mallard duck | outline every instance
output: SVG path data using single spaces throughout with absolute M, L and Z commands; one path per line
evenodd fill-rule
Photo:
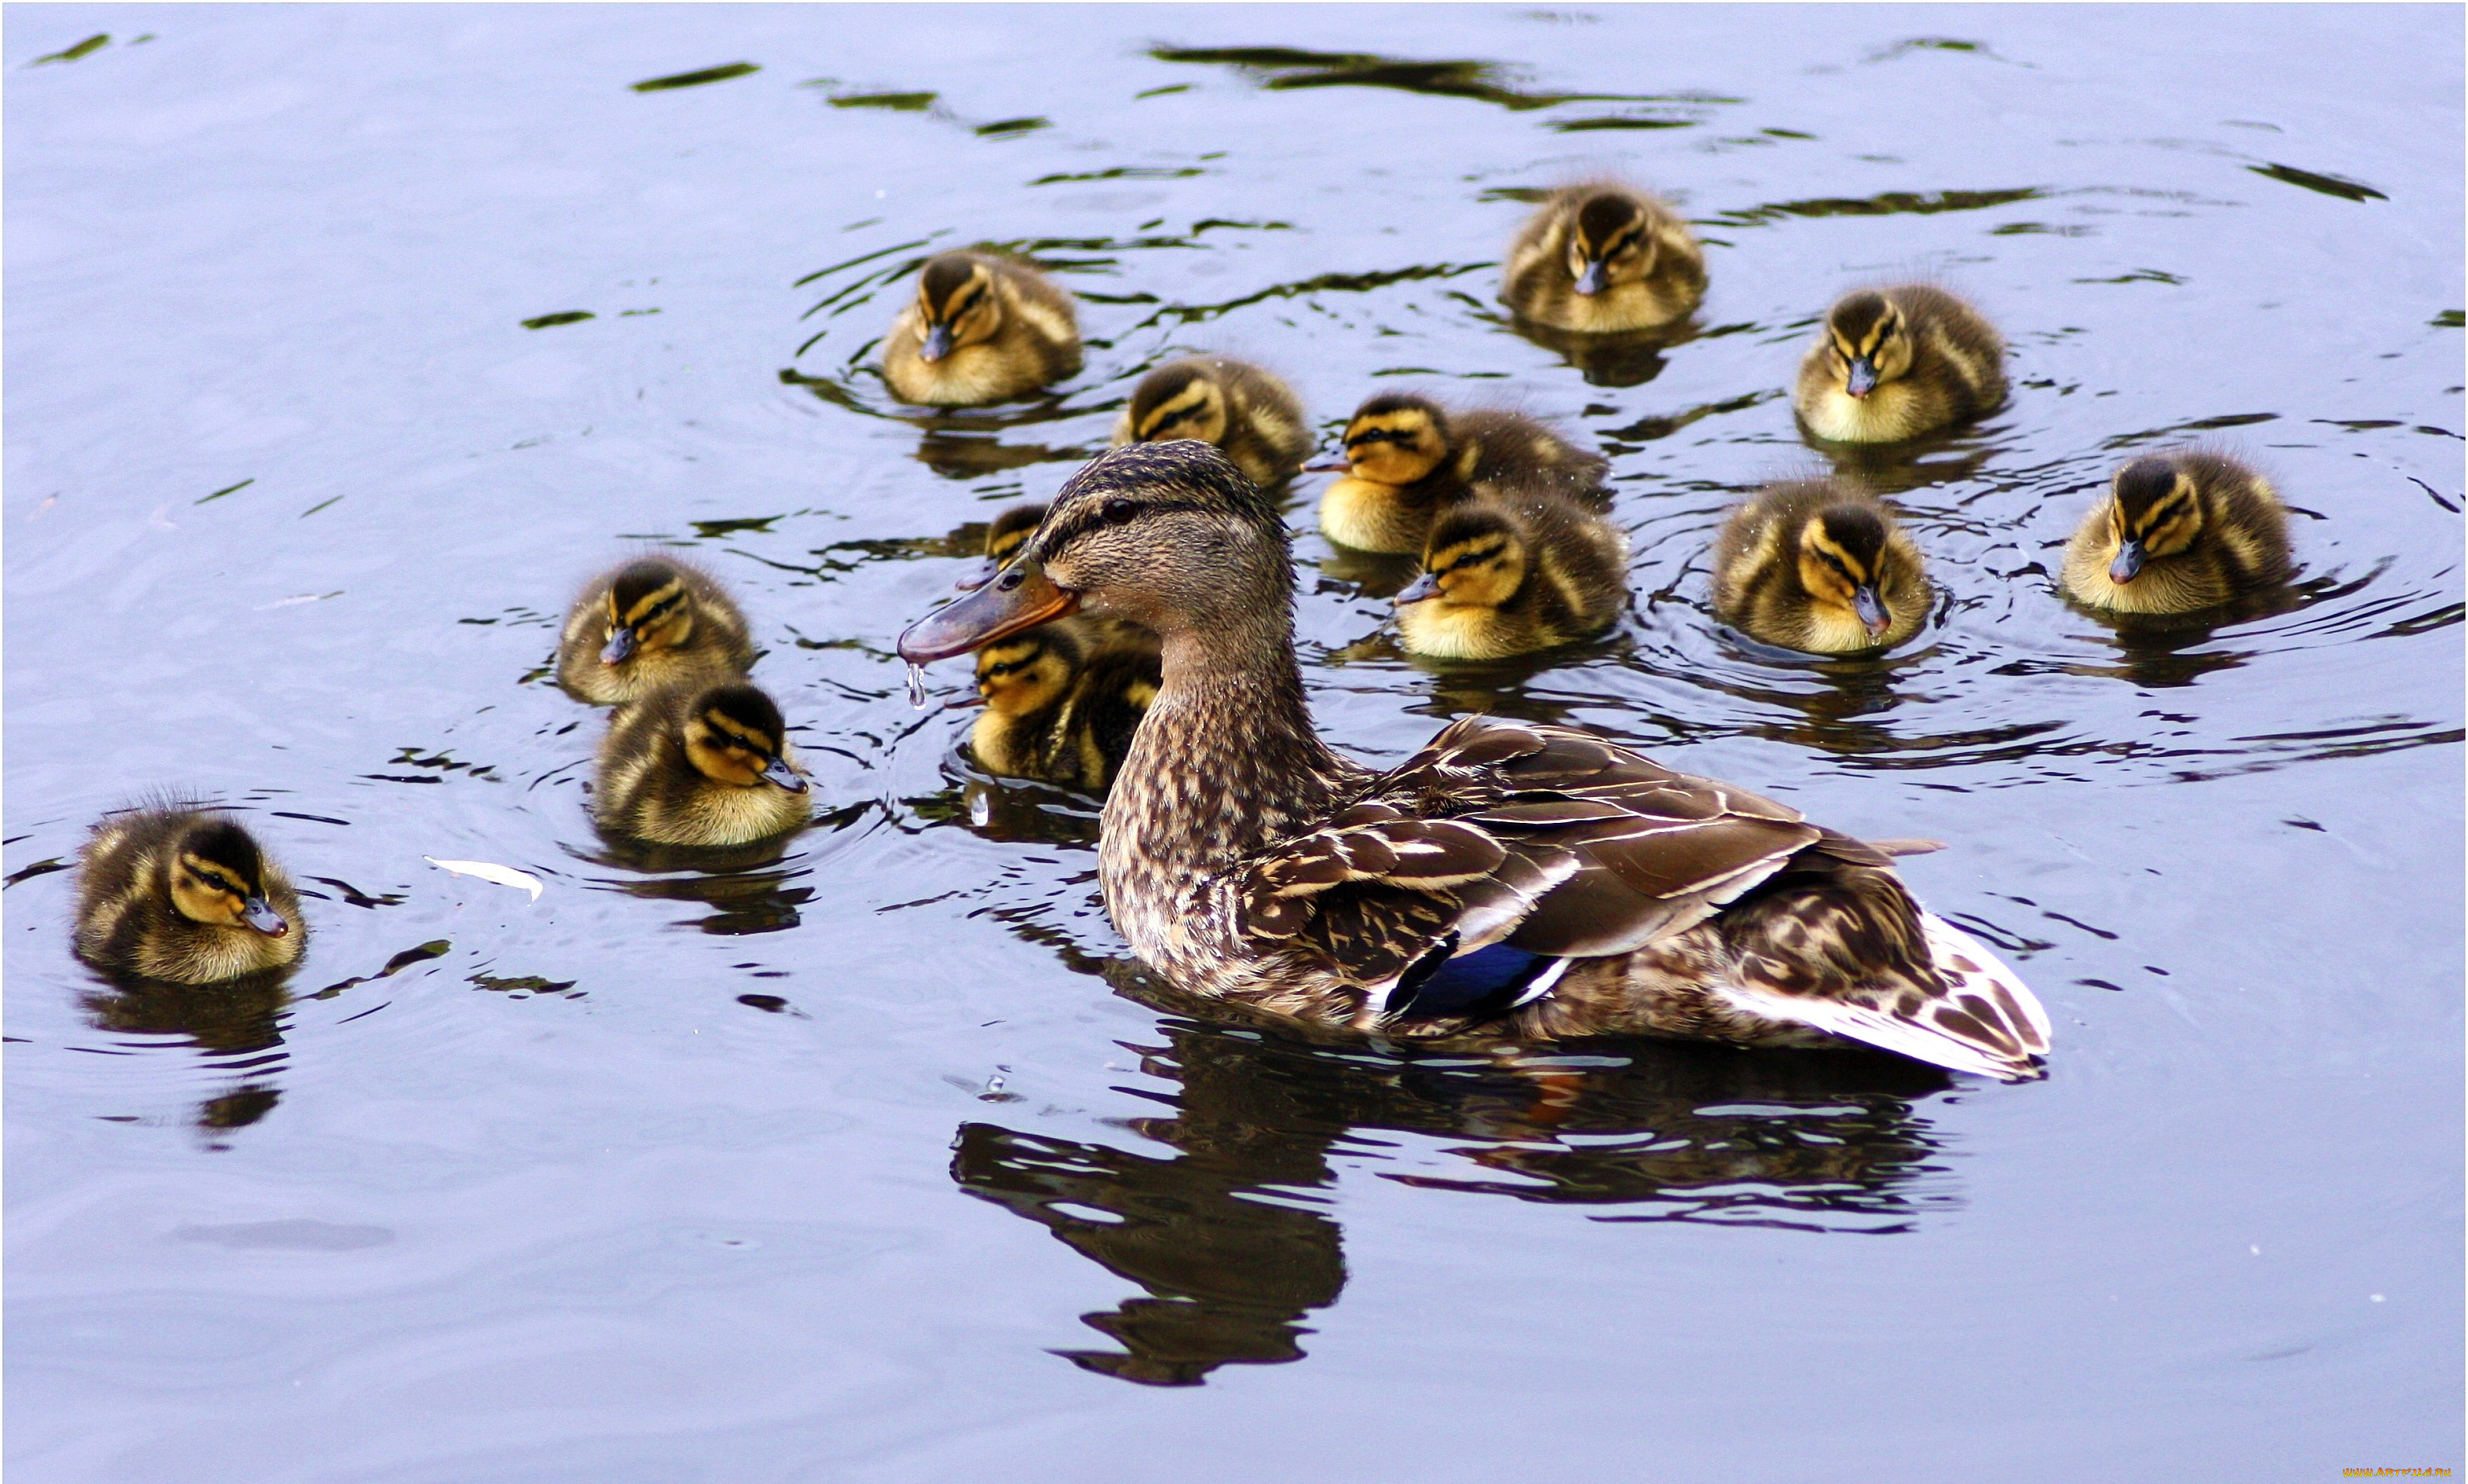
M 1101 813 L 1100 880 L 1110 919 L 1135 953 L 1180 989 L 1306 1022 L 1403 1038 L 1548 1040 L 1619 1033 L 1701 1038 L 1764 1047 L 1863 1042 L 1956 1069 L 2014 1080 L 2033 1077 L 2048 1041 L 2047 1017 L 2022 983 L 1970 936 L 1918 907 L 1883 849 L 1805 820 L 1797 810 L 1724 783 L 1676 773 L 1611 741 L 1573 729 L 1465 717 L 1403 764 L 1380 773 L 1326 747 L 1314 729 L 1293 650 L 1294 568 L 1279 510 L 1214 448 L 1183 442 L 1114 449 L 1072 476 L 1038 532 L 995 582 L 908 628 L 899 651 L 916 665 L 950 656 L 1080 609 L 1134 618 L 1163 638 L 1162 680 Z
M 1666 202 L 1615 182 L 1597 182 L 1563 189 L 1548 198 L 1525 223 L 1509 249 L 1500 298 L 1516 314 L 1542 326 L 1587 332 L 1617 332 L 1661 326 L 1688 314 L 1702 298 L 1706 278 L 1702 249 L 1695 236 Z
M 1250 363 L 1221 356 L 1198 356 L 1174 361 L 1151 371 L 1137 385 L 1113 432 L 1111 445 L 1191 438 L 1219 446 L 1250 478 L 1265 489 L 1288 481 L 1301 469 L 1314 442 L 1298 399 L 1279 377 Z
M 1918 632 L 1933 601 L 1922 556 L 1881 499 L 1835 479 L 1788 481 L 1768 485 L 1733 511 L 1717 540 L 1714 557 L 1715 609 L 1720 618 L 1763 643 L 1813 652 L 1835 653 L 1892 648 Z
M 1813 435 L 1833 442 L 1866 444 L 1903 442 L 1979 416 L 1999 406 L 2005 399 L 2004 344 L 1996 330 L 1971 305 L 1944 290 L 1922 284 L 1853 292 L 1835 303 L 1798 371 L 1794 402 L 1799 417 Z
M 971 748 L 982 765 L 998 776 L 1031 778 L 1103 795 L 1119 767 L 1141 717 L 1156 693 L 1160 667 L 1154 649 L 1089 648 L 1077 622 L 1066 619 L 1016 633 L 977 651 L 976 686 L 986 708 L 971 730 Z
M 1367 400 L 1358 410 L 1344 434 L 1345 474 L 1324 492 L 1319 509 L 1319 528 L 1332 540 L 1366 552 L 1419 555 L 1436 511 L 1478 492 L 1510 497 L 1528 493 L 1556 495 L 1599 513 L 1610 509 L 1606 459 L 1576 447 L 1541 422 L 1504 410 L 1481 409 L 1451 413 L 1424 396 L 1389 393 Z
M 1081 343 L 1073 299 L 1032 266 L 1016 259 L 980 250 L 938 254 L 923 266 L 917 296 L 895 319 L 882 347 L 883 373 L 891 390 L 904 401 L 928 406 L 974 406 L 1014 400 L 1075 374 L 1081 365 Z
M 1396 597 L 1400 632 L 1407 651 L 1438 658 L 1495 659 L 1538 651 L 1600 633 L 1627 604 L 1627 537 L 1606 520 L 1558 498 L 1537 496 L 1513 505 L 1486 498 L 1461 502 L 1441 513 L 1432 522 L 1422 559 L 1425 573 Z
M 576 598 L 565 622 L 557 662 L 557 678 L 575 696 L 602 705 L 630 701 L 653 690 L 698 680 L 716 681 L 743 674 L 757 657 L 743 616 L 717 581 L 694 566 L 665 556 L 635 559 L 595 580 Z
M 2086 605 L 2130 613 L 2175 614 L 2208 608 L 2286 579 L 2291 566 L 2285 510 L 2269 481 L 2232 458 L 2206 451 L 2185 450 L 2138 458 L 2116 472 L 2110 495 L 2097 504 L 2068 541 L 2061 578 L 2065 590 Z
M 226 814 L 186 803 L 164 803 L 110 814 L 96 825 L 83 848 L 74 944 L 77 956 L 105 973 L 190 986 L 217 983 L 287 967 L 298 960 L 308 932 L 295 890 L 246 830 Z
M 745 845 L 797 828 L 811 819 L 807 780 L 794 762 L 780 711 L 767 694 L 743 680 L 672 686 L 635 700 L 616 715 L 599 749 L 592 813 L 604 832 L 630 840 L 693 848 Z

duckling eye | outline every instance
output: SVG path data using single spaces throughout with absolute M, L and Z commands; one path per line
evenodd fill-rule
M 1137 502 L 1123 498 L 1108 499 L 1101 509 L 1101 518 L 1108 524 L 1117 525 L 1125 524 L 1135 518 L 1139 513 Z
M 229 892 L 233 890 L 231 883 L 219 874 L 210 871 L 197 872 L 198 879 L 209 888 L 218 891 Z

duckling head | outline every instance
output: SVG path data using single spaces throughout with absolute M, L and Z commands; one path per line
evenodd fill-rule
M 917 302 L 925 331 L 919 357 L 929 363 L 942 359 L 957 349 L 993 338 L 1002 324 L 1002 313 L 991 267 L 976 255 L 951 251 L 927 260 L 921 276 Z
M 1649 217 L 1641 204 L 1626 193 L 1606 190 L 1593 193 L 1578 203 L 1566 238 L 1566 265 L 1578 294 L 1591 297 L 1617 285 L 1643 281 L 1654 269 L 1657 249 Z
M 177 913 L 191 921 L 215 926 L 243 927 L 277 939 L 287 935 L 291 925 L 269 903 L 264 884 L 264 863 L 256 842 L 241 827 L 230 820 L 209 816 L 193 825 L 180 837 L 166 865 L 170 900 Z
M 2116 547 L 2108 575 L 2116 584 L 2131 582 L 2148 560 L 2175 556 L 2190 548 L 2200 537 L 2204 523 L 2203 504 L 2194 481 L 2171 460 L 2155 455 L 2131 462 L 2114 477 L 2110 527 Z
M 1840 504 L 1823 508 L 1803 524 L 1798 537 L 1796 565 L 1801 585 L 1814 600 L 1855 614 L 1872 637 L 1884 636 L 1893 622 L 1878 590 L 1888 558 L 1887 528 L 1877 513 L 1861 504 Z
M 1058 703 L 1070 687 L 1083 662 L 1081 648 L 1065 628 L 1047 626 L 989 644 L 978 651 L 976 663 L 976 689 L 990 711 L 1007 718 L 1028 717 Z
M 805 793 L 808 783 L 787 759 L 785 722 L 775 703 L 760 689 L 744 682 L 731 682 L 701 692 L 689 710 L 683 728 L 686 759 L 705 778 L 739 788 L 775 786 L 793 793 Z
M 1908 374 L 1914 354 L 1907 322 L 1900 309 L 1885 294 L 1869 289 L 1846 295 L 1830 308 L 1825 327 L 1829 365 L 1847 395 L 1857 400 L 1870 395 L 1878 386 Z
M 1360 405 L 1346 430 L 1342 444 L 1354 477 L 1389 486 L 1408 486 L 1431 474 L 1451 453 L 1451 432 L 1446 412 L 1430 400 L 1412 394 L 1389 394 L 1372 398 Z
M 612 578 L 606 599 L 607 613 L 606 639 L 600 658 L 606 665 L 619 665 L 640 651 L 681 647 L 692 637 L 695 621 L 694 604 L 684 574 L 672 563 L 656 559 L 646 559 L 629 563 Z
M 1424 574 L 1397 596 L 1398 605 L 1436 599 L 1449 605 L 1497 608 L 1512 600 L 1524 583 L 1529 561 L 1528 547 L 1516 520 L 1503 510 L 1473 503 L 1446 512 L 1431 524 L 1423 558 Z
M 985 541 L 983 560 L 954 585 L 964 590 L 975 590 L 991 581 L 1013 558 L 1044 518 L 1048 506 L 1031 503 L 1014 507 L 1001 513 L 990 526 Z
M 1224 389 L 1203 363 L 1185 361 L 1159 368 L 1146 376 L 1133 391 L 1129 414 L 1133 442 L 1150 442 L 1190 439 L 1223 446 L 1229 422 Z

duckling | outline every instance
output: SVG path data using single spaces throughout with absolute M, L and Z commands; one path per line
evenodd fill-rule
M 2291 568 L 2285 509 L 2267 479 L 2233 459 L 2207 451 L 2182 450 L 2137 459 L 2116 472 L 2111 495 L 2099 502 L 2069 540 L 2062 571 L 2064 589 L 2086 605 L 2129 613 L 2174 614 L 2207 608 L 2286 579 Z
M 890 389 L 904 401 L 930 406 L 975 406 L 1014 400 L 1077 373 L 1081 363 L 1081 342 L 1072 297 L 1024 262 L 980 250 L 940 253 L 925 263 L 916 299 L 898 314 L 884 341 L 881 363 Z
M 1399 627 L 1407 651 L 1439 658 L 1494 659 L 1545 649 L 1598 633 L 1610 626 L 1629 599 L 1625 579 L 1628 545 L 1625 536 L 1602 518 L 1557 498 L 1542 497 L 1512 506 L 1486 498 L 1466 501 L 1441 513 L 1431 524 L 1423 558 L 1424 574 L 1397 597 Z
M 668 557 L 634 559 L 593 581 L 573 603 L 565 623 L 557 662 L 557 679 L 569 694 L 597 704 L 626 703 L 663 686 L 697 680 L 718 680 L 742 674 L 756 659 L 745 619 L 717 581 L 698 569 Z
M 1324 491 L 1319 511 L 1320 529 L 1335 542 L 1371 553 L 1419 555 L 1435 513 L 1478 491 L 1513 498 L 1526 494 L 1556 495 L 1599 513 L 1610 509 L 1606 459 L 1577 447 L 1541 422 L 1515 413 L 1489 408 L 1450 414 L 1425 396 L 1389 393 L 1367 400 L 1357 411 L 1344 435 L 1346 475 Z
M 1835 479 L 1780 482 L 1767 486 L 1734 511 L 1719 537 L 1714 556 L 1717 616 L 1761 642 L 1813 652 L 1835 653 L 1891 648 L 1916 634 L 1931 605 L 1931 592 L 1920 552 L 1879 499 Z
M 740 846 L 794 829 L 809 821 L 808 784 L 788 744 L 783 718 L 772 698 L 752 684 L 735 680 L 718 684 L 684 683 L 653 692 L 618 712 L 599 750 L 593 811 L 600 828 L 613 835 L 659 844 L 699 847 Z
M 976 662 L 977 688 L 987 709 L 973 726 L 970 747 L 986 769 L 1000 776 L 1033 778 L 1103 795 L 1119 767 L 1159 682 L 1160 663 L 1153 643 L 1146 651 L 1088 647 L 1082 628 L 1067 620 L 1037 627 L 980 649 Z
M 1219 355 L 1180 359 L 1153 370 L 1138 383 L 1114 430 L 1110 446 L 1189 438 L 1218 445 L 1255 484 L 1268 490 L 1299 472 L 1314 442 L 1298 400 L 1281 379 L 1257 366 Z
M 1596 333 L 1633 331 L 1661 326 L 1688 314 L 1702 299 L 1706 281 L 1702 248 L 1691 231 L 1667 203 L 1616 182 L 1595 182 L 1557 191 L 1525 223 L 1509 250 L 1500 300 L 1521 318 L 1551 328 Z
M 227 815 L 190 804 L 165 802 L 109 815 L 96 825 L 83 850 L 74 944 L 77 956 L 105 973 L 186 985 L 212 984 L 287 967 L 299 959 L 308 930 L 289 879 L 242 827 Z
M 1973 307 L 1942 289 L 1921 284 L 1852 292 L 1831 307 L 1819 335 L 1801 361 L 1794 395 L 1795 410 L 1810 432 L 1823 440 L 1862 444 L 1901 442 L 1980 416 L 2000 404 L 2006 396 L 2002 339 Z

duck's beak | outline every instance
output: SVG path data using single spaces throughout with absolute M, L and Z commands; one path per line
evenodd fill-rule
M 289 925 L 285 918 L 272 907 L 263 896 L 251 896 L 244 902 L 243 916 L 249 926 L 270 937 L 281 938 L 288 933 Z
M 2145 555 L 2142 541 L 2137 538 L 2128 538 L 2121 541 L 2109 572 L 2112 582 L 2121 583 L 2130 582 L 2137 575 L 2143 564 Z
M 759 775 L 762 780 L 775 785 L 794 794 L 804 794 L 808 788 L 807 780 L 792 769 L 785 758 L 774 757 Z
M 1846 388 L 1846 393 L 1854 399 L 1862 398 L 1872 393 L 1880 380 L 1874 359 L 1861 355 L 1850 360 Z
M 636 647 L 636 640 L 633 630 L 628 627 L 620 626 L 612 630 L 601 654 L 603 664 L 614 665 L 623 662 L 632 654 Z
M 1306 465 L 1301 472 L 1325 473 L 1350 473 L 1352 469 L 1351 461 L 1337 460 L 1337 461 Z
M 1079 606 L 1079 595 L 1057 587 L 1036 563 L 1022 559 L 1005 568 L 993 581 L 958 601 L 910 626 L 897 644 L 901 657 L 913 665 L 952 657 L 1070 613 Z
M 1425 601 L 1438 596 L 1442 591 L 1436 575 L 1427 571 L 1417 577 L 1410 584 L 1396 595 L 1395 604 L 1401 605 Z
M 953 348 L 952 331 L 948 324 L 938 324 L 929 327 L 919 351 L 920 359 L 929 363 L 940 360 L 948 354 Z
M 1574 289 L 1579 295 L 1590 297 L 1599 294 L 1607 288 L 1607 260 L 1597 259 L 1589 262 L 1585 270 L 1575 281 Z
M 1855 589 L 1854 608 L 1871 637 L 1881 637 L 1890 627 L 1890 619 L 1875 587 L 1871 584 L 1862 584 Z

